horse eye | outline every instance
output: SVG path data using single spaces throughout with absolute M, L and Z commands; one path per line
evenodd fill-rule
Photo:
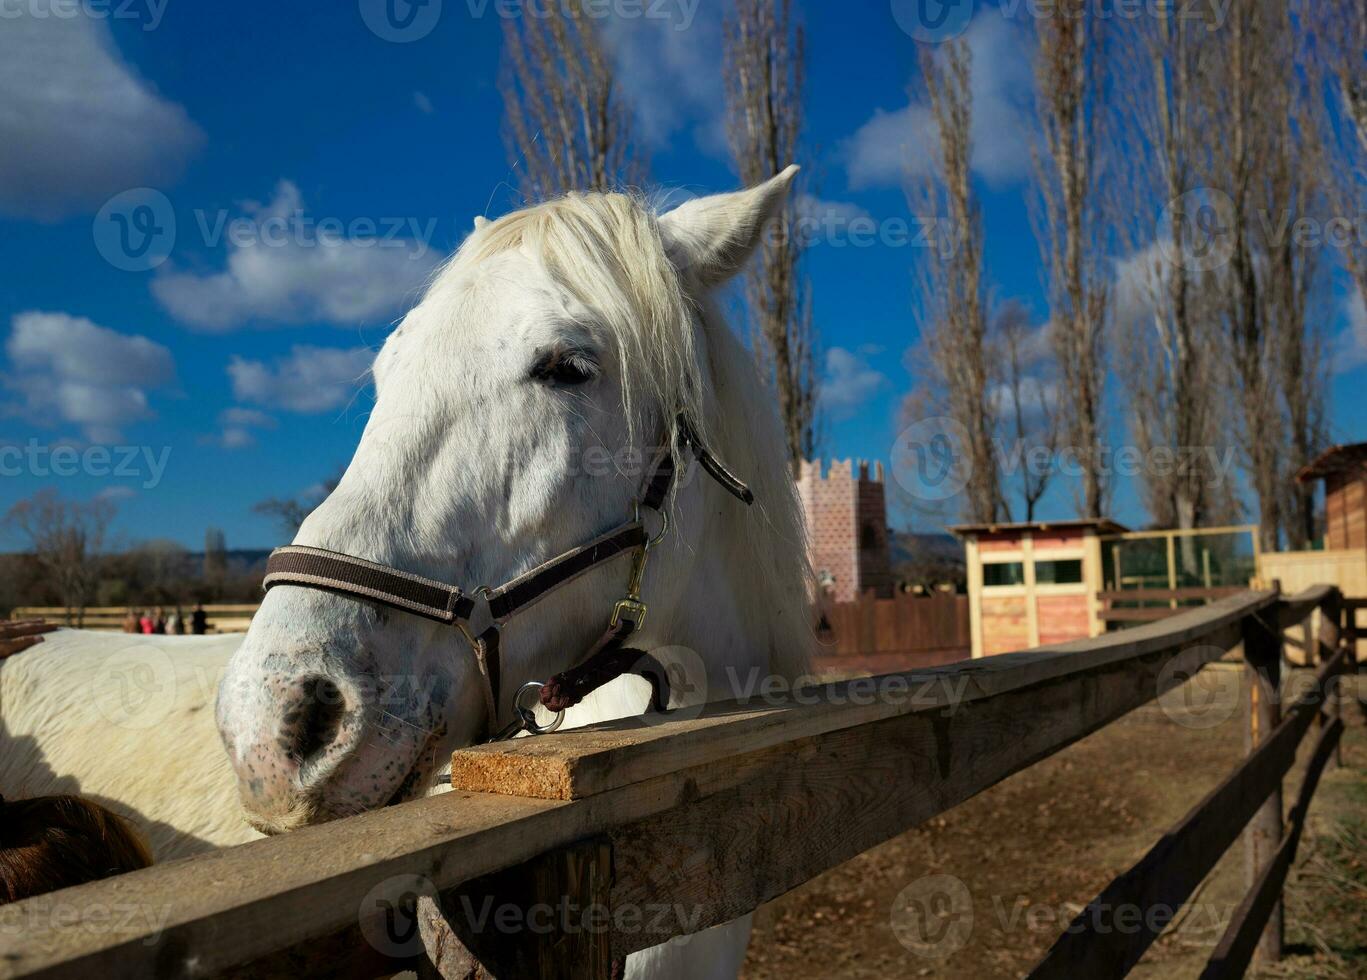
M 561 386 L 571 386 L 580 385 L 592 380 L 598 375 L 599 367 L 597 360 L 592 353 L 581 348 L 564 348 L 558 347 L 543 354 L 533 366 L 530 372 L 530 379 L 540 383 Z

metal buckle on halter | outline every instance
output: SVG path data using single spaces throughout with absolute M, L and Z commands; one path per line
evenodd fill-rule
M 642 628 L 648 609 L 640 594 L 649 551 L 665 537 L 669 528 L 668 512 L 660 511 L 662 523 L 660 531 L 653 537 L 647 539 L 634 556 L 628 583 L 627 594 L 615 604 L 608 628 L 615 630 L 624 620 L 632 624 L 633 632 Z M 641 506 L 639 501 L 633 501 L 634 519 L 639 522 L 641 518 Z

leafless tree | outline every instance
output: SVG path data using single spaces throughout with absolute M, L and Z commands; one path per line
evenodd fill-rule
M 293 498 L 268 498 L 253 505 L 252 512 L 269 518 L 275 521 L 287 538 L 293 538 L 308 516 L 340 483 L 344 469 L 339 469 L 336 473 L 317 486 Z
M 1053 400 L 1058 391 L 1049 378 L 1040 375 L 1039 356 L 1033 356 L 1029 312 L 1019 303 L 1007 302 L 994 317 L 994 328 L 1004 375 L 999 413 L 1005 430 L 1014 443 L 1010 452 L 1004 454 L 1021 472 L 1020 494 L 1024 505 L 1024 520 L 1034 522 L 1037 505 L 1047 489 L 1053 472 L 1054 457 L 1058 447 L 1060 424 Z
M 1103 78 L 1105 48 L 1098 36 L 1098 20 L 1091 0 L 1058 0 L 1052 16 L 1039 18 L 1036 63 L 1037 109 L 1045 152 L 1035 152 L 1038 195 L 1036 225 L 1046 272 L 1053 325 L 1051 334 L 1060 375 L 1062 421 L 1082 469 L 1080 510 L 1085 517 L 1102 518 L 1107 492 L 1102 446 L 1104 385 L 1108 367 L 1105 348 L 1107 313 L 1110 300 L 1109 272 L 1099 264 L 1106 252 L 1105 209 L 1099 206 L 1100 182 L 1095 149 Z
M 968 457 L 971 472 L 964 491 L 963 516 L 973 522 L 993 522 L 1004 515 L 1005 507 L 994 443 L 996 417 L 992 395 L 993 359 L 989 348 L 983 268 L 984 239 L 980 208 L 971 180 L 972 56 L 967 44 L 958 39 L 934 48 L 924 46 L 919 49 L 922 88 L 938 130 L 938 168 L 929 178 L 909 181 L 907 192 L 912 213 L 926 218 L 934 214 L 936 227 L 949 232 L 940 234 L 936 247 L 921 250 L 917 267 L 920 291 L 920 325 L 927 368 L 921 381 L 934 389 L 936 402 L 967 431 L 966 445 L 960 448 Z
M 549 4 L 504 21 L 504 58 L 501 85 L 505 108 L 505 139 L 521 192 L 530 200 L 541 200 L 571 191 L 607 190 L 642 182 L 646 168 L 641 147 L 633 140 L 631 112 L 621 95 L 613 67 L 593 17 L 583 4 Z
M 727 131 L 732 155 L 743 183 L 752 186 L 780 172 L 799 157 L 804 116 L 805 34 L 789 0 L 735 0 L 734 14 L 725 21 L 723 62 L 726 85 Z M 746 273 L 745 292 L 753 345 L 762 375 L 774 383 L 793 467 L 815 452 L 819 378 L 816 337 L 811 315 L 810 289 L 802 273 L 804 243 L 795 232 L 799 195 L 793 194 L 775 229 L 767 235 Z
M 79 625 L 97 587 L 107 531 L 115 513 L 115 507 L 108 499 L 97 497 L 87 503 L 65 500 L 52 488 L 44 488 L 30 498 L 16 503 L 7 513 L 6 520 L 27 538 L 33 554 L 65 606 L 67 623 Z
M 1226 23 L 1206 39 L 1201 84 L 1201 131 L 1208 146 L 1206 184 L 1228 194 L 1226 221 L 1228 264 L 1208 271 L 1201 284 L 1215 293 L 1216 321 L 1221 328 L 1223 370 L 1220 377 L 1229 380 L 1233 425 L 1257 508 L 1261 546 L 1268 551 L 1280 546 L 1283 529 L 1291 548 L 1304 548 L 1313 535 L 1313 494 L 1295 484 L 1293 474 L 1322 449 L 1326 365 L 1319 330 L 1310 311 L 1320 249 L 1308 246 L 1297 230 L 1309 219 L 1322 218 L 1323 195 L 1319 143 L 1306 76 L 1297 66 L 1308 62 L 1304 36 L 1284 0 L 1248 0 L 1230 7 Z
M 1229 504 L 1230 490 L 1210 467 L 1210 452 L 1222 444 L 1225 423 L 1220 388 L 1210 383 L 1218 367 L 1213 301 L 1205 267 L 1218 230 L 1207 226 L 1209 208 L 1200 198 L 1209 169 L 1204 156 L 1214 148 L 1203 139 L 1202 99 L 1198 81 L 1203 77 L 1208 35 L 1216 26 L 1179 14 L 1169 5 L 1162 5 L 1117 33 L 1109 54 L 1116 119 L 1107 128 L 1110 158 L 1125 168 L 1111 184 L 1109 199 L 1119 239 L 1132 253 L 1119 288 L 1130 294 L 1125 315 L 1116 324 L 1126 370 L 1120 373 L 1129 396 L 1132 436 L 1147 461 L 1162 460 L 1164 465 L 1146 465 L 1141 472 L 1144 496 L 1152 518 L 1161 526 L 1195 529 Z

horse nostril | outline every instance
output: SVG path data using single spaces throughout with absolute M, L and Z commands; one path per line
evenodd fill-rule
M 332 680 L 320 676 L 305 679 L 300 686 L 301 695 L 296 707 L 286 714 L 284 737 L 289 755 L 301 765 L 307 764 L 331 746 L 336 740 L 340 730 L 345 709 L 345 702 L 341 691 Z

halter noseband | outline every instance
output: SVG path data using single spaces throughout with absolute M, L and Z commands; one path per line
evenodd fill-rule
M 639 672 L 651 682 L 653 708 L 664 711 L 668 700 L 667 678 L 661 666 L 641 650 L 626 648 L 626 641 L 641 628 L 648 608 L 640 595 L 649 550 L 663 538 L 669 527 L 665 503 L 678 472 L 673 454 L 667 451 L 659 456 L 633 509 L 633 518 L 497 587 L 482 586 L 469 593 L 459 587 L 356 557 L 313 547 L 290 545 L 271 552 L 262 588 L 288 585 L 325 591 L 385 606 L 458 628 L 468 640 L 475 656 L 487 706 L 487 741 L 508 739 L 525 730 L 537 735 L 555 730 L 563 720 L 564 711 L 607 682 L 627 672 Z M 514 720 L 498 729 L 501 665 L 500 648 L 501 628 L 509 619 L 576 578 L 630 550 L 635 552 L 625 595 L 614 606 L 606 632 L 574 665 L 543 683 L 525 683 L 514 696 Z M 703 446 L 683 419 L 679 420 L 681 441 L 709 474 L 727 491 L 748 505 L 754 501 L 752 491 Z M 526 697 L 530 694 L 556 716 L 549 725 L 540 726 Z M 641 517 L 642 508 L 658 513 L 662 529 L 652 538 Z M 482 602 L 487 612 L 487 626 L 478 616 Z

